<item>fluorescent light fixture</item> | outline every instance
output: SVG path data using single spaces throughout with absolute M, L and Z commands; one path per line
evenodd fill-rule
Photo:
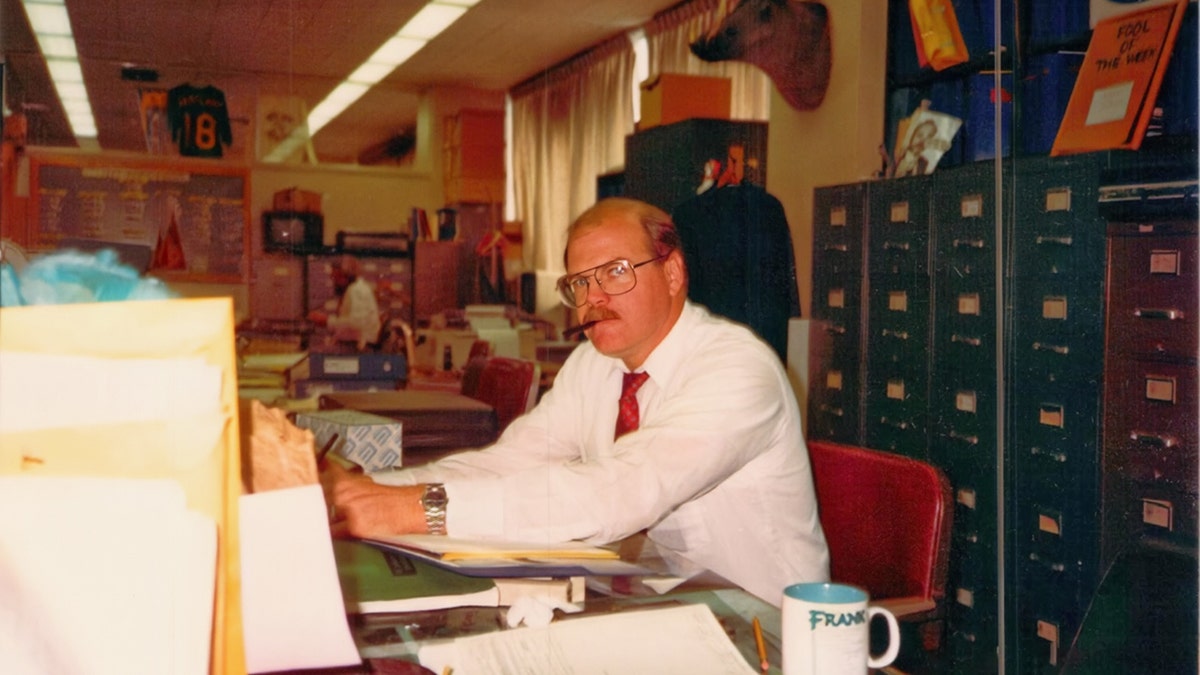
M 368 60 L 369 62 L 387 64 L 394 67 L 404 62 L 427 44 L 427 40 L 395 36 L 385 42 Z
M 63 0 L 23 0 L 23 6 L 46 62 L 49 73 L 72 130 L 77 139 L 96 139 L 97 129 L 84 82 L 67 10 Z
M 373 85 L 385 78 L 394 68 L 393 64 L 378 63 L 369 61 L 363 64 L 348 77 L 346 81 L 360 84 Z
M 307 119 L 308 134 L 314 135 L 330 121 L 335 118 L 356 101 L 372 86 L 386 78 L 388 74 L 415 54 L 430 40 L 451 25 L 480 0 L 433 0 L 427 4 L 378 49 L 345 80 L 312 109 Z M 284 153 L 272 153 L 265 161 L 270 161 L 273 156 L 282 157 Z
M 431 2 L 423 7 L 396 35 L 429 40 L 436 36 L 452 24 L 468 10 L 460 6 L 439 4 L 435 2 Z

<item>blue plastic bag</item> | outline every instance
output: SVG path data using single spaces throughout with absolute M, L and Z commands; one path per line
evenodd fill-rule
M 120 262 L 115 251 L 106 248 L 91 254 L 73 250 L 63 250 L 34 258 L 18 273 L 8 263 L 0 264 L 0 306 L 65 304 L 133 300 L 153 300 L 175 298 L 176 294 L 158 279 L 141 277 L 135 269 Z

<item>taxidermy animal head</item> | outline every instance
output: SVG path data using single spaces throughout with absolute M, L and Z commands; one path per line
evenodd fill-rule
M 724 13 L 726 0 L 722 0 L 720 16 L 724 17 L 717 25 L 690 45 L 691 50 L 697 57 L 710 62 L 734 60 L 750 63 L 765 72 L 789 104 L 798 110 L 812 110 L 821 104 L 828 86 L 831 63 L 831 43 L 827 8 L 819 2 L 804 0 L 738 0 L 731 11 Z

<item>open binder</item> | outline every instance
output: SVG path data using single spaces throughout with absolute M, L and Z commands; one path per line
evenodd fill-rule
M 181 485 L 187 508 L 211 519 L 216 527 L 216 570 L 208 669 L 211 674 L 244 673 L 246 669 L 242 633 L 238 531 L 238 498 L 242 491 L 239 451 L 233 308 L 229 298 L 140 301 L 4 308 L 0 312 L 0 385 L 11 403 L 17 391 L 21 404 L 53 406 L 69 398 L 51 376 L 31 376 L 29 362 L 58 369 L 92 361 L 115 364 L 116 379 L 98 384 L 79 376 L 77 386 L 119 393 L 145 384 L 121 379 L 121 373 L 152 372 L 153 368 L 121 368 L 122 363 L 199 365 L 217 377 L 212 390 L 218 399 L 195 410 L 173 410 L 166 418 L 149 414 L 113 421 L 99 417 L 76 425 L 65 423 L 30 424 L 10 415 L 0 430 L 0 475 L 40 477 L 71 476 L 172 480 Z M 170 405 L 186 399 L 185 392 L 167 392 Z M 5 361 L 26 363 L 24 368 L 6 368 Z

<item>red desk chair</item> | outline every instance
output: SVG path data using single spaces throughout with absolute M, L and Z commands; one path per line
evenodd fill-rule
M 498 432 L 502 432 L 512 420 L 531 409 L 536 402 L 540 373 L 540 368 L 536 362 L 506 357 L 490 357 L 483 365 L 474 394 L 467 394 L 474 398 L 492 405 L 496 412 Z M 464 372 L 464 386 L 467 379 Z
M 808 445 L 822 526 L 830 549 L 832 581 L 854 585 L 868 591 L 872 603 L 888 608 L 903 625 L 915 622 L 922 647 L 928 652 L 940 649 L 943 628 L 953 507 L 951 487 L 944 473 L 932 465 L 895 454 L 822 441 L 810 441 Z

